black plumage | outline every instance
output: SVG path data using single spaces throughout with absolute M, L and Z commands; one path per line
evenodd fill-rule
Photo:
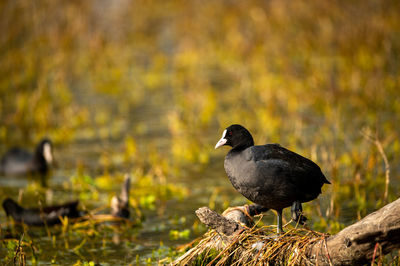
M 128 219 L 130 217 L 129 204 L 129 200 L 130 180 L 130 176 L 126 175 L 124 179 L 124 182 L 121 189 L 121 193 L 120 196 L 116 196 L 112 197 L 111 202 L 111 214 L 114 216 Z
M 21 206 L 11 198 L 7 198 L 3 201 L 2 206 L 7 215 L 13 218 L 15 222 L 22 223 L 32 226 L 50 226 L 62 223 L 61 222 L 61 217 L 89 219 L 88 217 L 92 218 L 94 216 L 84 216 L 86 213 L 77 209 L 79 202 L 78 200 L 58 205 L 46 206 L 39 208 L 25 208 Z M 130 176 L 127 175 L 122 186 L 120 197 L 114 196 L 111 201 L 111 215 L 128 219 L 130 215 L 129 204 Z
M 13 200 L 8 198 L 3 201 L 2 206 L 5 211 L 7 216 L 10 216 L 17 222 L 35 226 L 43 226 L 45 225 L 50 226 L 61 223 L 60 217 L 78 218 L 82 216 L 82 213 L 78 211 L 77 207 L 79 203 L 78 201 L 69 202 L 61 205 L 57 205 L 40 208 L 23 208 L 17 203 Z
M 215 148 L 225 145 L 233 147 L 226 156 L 224 164 L 225 170 L 233 186 L 244 196 L 253 202 L 263 206 L 267 208 L 276 210 L 278 214 L 278 233 L 282 231 L 282 222 L 281 220 L 282 210 L 287 207 L 292 206 L 292 218 L 301 223 L 305 220 L 301 218 L 301 203 L 310 201 L 318 197 L 321 192 L 321 188 L 324 183 L 331 184 L 323 174 L 319 166 L 310 160 L 277 144 L 270 144 L 255 146 L 253 139 L 249 131 L 240 125 L 230 125 L 224 132 L 222 137 Z
M 47 139 L 43 139 L 37 146 L 33 154 L 23 149 L 17 147 L 10 150 L 1 158 L 0 163 L 0 173 L 1 173 L 7 176 L 21 175 L 32 174 L 39 174 L 44 175 L 48 173 L 49 167 L 53 160 L 52 151 L 52 145 L 51 141 Z

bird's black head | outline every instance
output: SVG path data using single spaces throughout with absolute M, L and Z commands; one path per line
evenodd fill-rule
M 36 149 L 36 153 L 38 157 L 43 158 L 48 165 L 52 163 L 53 162 L 53 158 L 52 143 L 49 139 L 45 138 L 41 140 Z
M 234 124 L 225 129 L 225 130 L 222 135 L 222 137 L 218 142 L 215 147 L 215 149 L 225 145 L 231 146 L 234 149 L 239 149 L 239 150 L 248 148 L 249 147 L 254 145 L 254 142 L 252 137 L 250 133 L 247 129 L 240 125 L 236 124 Z

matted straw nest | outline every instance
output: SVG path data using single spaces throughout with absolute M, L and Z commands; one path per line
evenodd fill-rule
M 213 230 L 208 231 L 203 237 L 197 245 L 192 248 L 172 263 L 172 265 L 307 265 L 312 263 L 306 256 L 309 247 L 317 242 L 325 239 L 327 235 L 307 229 L 292 229 L 281 235 L 276 235 L 276 227 L 270 226 L 266 226 L 258 227 L 254 226 L 243 230 L 239 233 L 231 237 L 224 236 Z

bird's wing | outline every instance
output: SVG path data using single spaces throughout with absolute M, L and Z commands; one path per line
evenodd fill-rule
M 4 162 L 8 160 L 15 161 L 15 160 L 20 161 L 28 161 L 32 159 L 32 154 L 25 150 L 18 148 L 13 148 L 4 154 L 2 161 Z
M 258 167 L 258 168 L 265 169 L 266 174 L 274 174 L 280 178 L 284 178 L 285 182 L 289 182 L 295 186 L 300 191 L 304 191 L 306 194 L 319 192 L 322 185 L 326 179 L 322 173 L 320 167 L 310 160 L 296 153 L 286 149 L 276 144 L 266 144 L 268 145 L 257 146 L 253 146 L 251 150 L 252 157 Z

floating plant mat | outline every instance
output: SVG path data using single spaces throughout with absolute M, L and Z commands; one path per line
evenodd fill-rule
M 276 235 L 276 227 L 270 226 L 254 227 L 245 229 L 239 233 L 229 238 L 220 234 L 214 230 L 207 232 L 197 245 L 192 248 L 172 263 L 172 265 L 244 265 L 261 265 L 265 264 L 280 265 L 292 265 L 307 264 L 309 261 L 306 256 L 309 247 L 315 243 L 328 237 L 328 235 L 307 229 L 293 229 L 279 236 Z

